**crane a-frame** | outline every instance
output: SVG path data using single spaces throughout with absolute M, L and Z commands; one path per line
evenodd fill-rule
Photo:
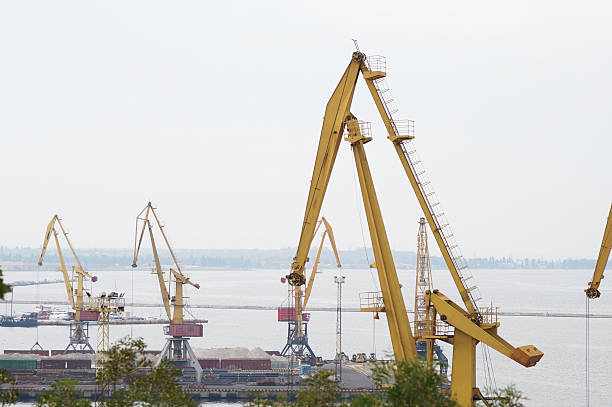
M 290 286 L 289 295 L 290 302 L 288 308 L 278 308 L 278 322 L 288 322 L 287 342 L 281 353 L 282 357 L 291 354 L 303 360 L 311 360 L 317 357 L 308 343 L 308 326 L 309 314 L 305 313 L 308 302 L 312 292 L 316 275 L 320 273 L 318 270 L 320 259 L 326 237 L 328 238 L 332 247 L 338 269 L 341 267 L 339 256 L 332 228 L 328 221 L 322 216 L 317 225 L 313 234 L 313 239 L 322 224 L 323 226 L 323 232 L 321 236 L 321 240 L 309 279 L 304 291 L 300 286 Z
M 165 311 L 170 323 L 165 329 L 165 333 L 169 336 L 155 365 L 159 364 L 162 359 L 168 359 L 178 366 L 190 366 L 195 369 L 197 382 L 201 382 L 202 374 L 202 369 L 194 352 L 189 343 L 189 337 L 203 337 L 203 324 L 184 323 L 184 307 L 183 286 L 187 284 L 199 289 L 199 284 L 194 283 L 182 273 L 180 265 L 176 257 L 154 207 L 150 201 L 141 212 L 137 215 L 136 222 L 134 253 L 132 267 L 136 268 L 145 231 L 148 231 L 151 242 L 155 266 L 153 273 L 157 275 L 160 290 Z M 153 233 L 153 227 L 151 219 L 155 221 L 174 263 L 174 268 L 170 268 L 168 274 L 168 288 L 165 284 L 165 279 Z M 171 297 L 170 292 L 173 279 L 175 283 L 175 295 Z
M 599 298 L 601 294 L 599 290 L 600 281 L 604 278 L 603 274 L 606 267 L 612 246 L 612 205 L 607 220 L 603 238 L 595 268 L 592 280 L 588 283 L 589 287 L 585 291 L 588 298 L 592 299 Z
M 405 143 L 415 137 L 411 133 L 411 121 L 405 126 L 392 119 L 392 112 L 384 95 L 385 90 L 379 87 L 380 81 L 386 77 L 385 59 L 378 57 L 368 59 L 362 52 L 353 52 L 351 60 L 327 105 L 315 161 L 298 248 L 288 276 L 289 283 L 296 286 L 305 285 L 304 270 L 314 231 L 342 137 L 348 131 L 345 140 L 351 144 L 357 170 L 382 293 L 382 304 L 376 297 L 363 309 L 386 312 L 395 359 L 401 361 L 416 359 L 417 353 L 388 240 L 364 148 L 365 144 L 372 140 L 367 123 L 359 122 L 351 112 L 351 105 L 359 73 L 363 76 L 388 133 L 388 137 L 393 144 L 442 253 L 466 310 L 435 290 L 429 293 L 427 300 L 436 310 L 444 320 L 455 328 L 453 337 L 448 339 L 453 345 L 453 370 L 451 382 L 452 397 L 463 407 L 472 406 L 474 398 L 479 394 L 476 384 L 476 366 L 475 349 L 478 342 L 482 342 L 527 367 L 535 365 L 544 354 L 531 345 L 516 348 L 497 335 L 498 322 L 487 320 L 488 313 L 483 314 L 477 305 L 478 298 L 474 294 L 477 290 L 455 252 L 449 236 L 440 223 L 443 214 L 437 213 L 428 197 L 426 186 L 415 169 L 416 163 L 410 160 L 411 151 Z
M 95 353 L 89 342 L 89 330 L 88 321 L 98 321 L 98 313 L 94 311 L 88 311 L 84 305 L 84 291 L 88 297 L 92 295 L 84 290 L 84 278 L 90 279 L 93 282 L 97 281 L 97 277 L 91 275 L 84 270 L 58 215 L 54 215 L 47 227 L 44 238 L 41 254 L 38 263 L 41 267 L 51 236 L 53 236 L 56 245 L 60 266 L 58 271 L 62 273 L 69 302 L 71 307 L 75 312 L 74 319 L 70 321 L 70 329 L 69 342 L 65 351 L 72 349 L 90 353 Z M 56 223 L 59 228 L 65 240 L 68 245 L 76 263 L 72 268 L 71 276 L 69 276 L 60 243 L 59 231 L 56 228 Z M 74 286 L 76 276 L 76 289 Z

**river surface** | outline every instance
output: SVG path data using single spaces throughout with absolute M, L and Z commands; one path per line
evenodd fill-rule
M 527 406 L 586 406 L 586 331 L 584 318 L 534 317 L 502 316 L 499 334 L 515 346 L 533 344 L 545 353 L 537 367 L 527 369 L 495 351 L 490 351 L 497 388 L 513 383 L 528 397 Z M 584 290 L 592 272 L 587 270 L 478 270 L 473 272 L 484 297 L 482 307 L 492 302 L 502 311 L 525 312 L 561 312 L 585 314 Z M 287 285 L 280 283 L 283 270 L 189 270 L 186 274 L 201 285 L 201 289 L 186 288 L 187 302 L 194 304 L 278 306 L 287 300 Z M 287 325 L 276 321 L 276 310 L 261 310 L 190 309 L 192 317 L 207 319 L 203 338 L 192 338 L 192 347 L 259 347 L 265 350 L 280 350 L 286 342 Z M 163 308 L 131 308 L 130 303 L 159 303 L 160 299 L 156 276 L 151 274 L 150 269 L 140 268 L 134 271 L 88 271 L 100 278 L 95 284 L 87 283 L 94 295 L 111 291 L 125 292 L 127 311 L 146 317 L 164 316 Z M 608 345 L 612 333 L 612 319 L 590 318 L 590 406 L 612 405 L 607 389 L 612 377 L 608 363 L 612 358 L 612 347 Z M 349 355 L 359 352 L 376 352 L 379 359 L 392 351 L 384 313 L 376 322 L 369 313 L 345 312 L 343 316 L 343 350 Z M 37 328 L 1 328 L 0 348 L 30 348 L 37 339 L 44 348 L 60 349 L 67 345 L 68 326 L 46 326 Z M 325 358 L 331 358 L 335 352 L 335 312 L 313 311 L 309 327 L 309 341 L 314 351 Z M 342 299 L 344 307 L 359 308 L 359 292 L 378 290 L 376 273 L 369 270 L 341 269 L 346 278 Z M 143 337 L 150 349 L 161 349 L 165 340 L 161 325 L 110 326 L 111 341 L 126 336 Z M 336 287 L 333 278 L 339 271 L 329 269 L 318 275 L 310 301 L 311 307 L 336 307 Z M 15 287 L 15 300 L 60 301 L 67 299 L 63 284 Z M 590 310 L 592 314 L 612 314 L 612 286 L 608 288 L 604 279 L 601 299 L 591 301 Z M 434 286 L 459 303 L 458 297 L 447 270 L 433 270 Z M 407 308 L 412 310 L 414 299 L 414 270 L 398 270 Z M 58 272 L 5 272 L 6 281 L 58 279 Z M 478 353 L 478 383 L 481 388 L 486 384 L 481 349 Z M 35 305 L 14 305 L 14 313 L 33 311 Z M 96 331 L 95 324 L 90 331 L 91 342 L 95 349 Z M 8 313 L 9 304 L 0 304 L 0 313 Z M 448 345 L 442 344 L 449 359 L 452 351 Z

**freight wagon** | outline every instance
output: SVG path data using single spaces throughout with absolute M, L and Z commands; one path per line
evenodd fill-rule
M 17 358 L 12 359 L 0 359 L 0 368 L 3 368 L 7 370 L 14 370 L 33 369 L 37 369 L 37 359 Z

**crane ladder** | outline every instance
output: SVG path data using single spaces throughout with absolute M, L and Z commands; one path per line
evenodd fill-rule
M 482 297 L 479 289 L 464 257 L 457 243 L 448 221 L 430 181 L 421 160 L 419 159 L 411 139 L 398 141 L 412 173 L 417 181 L 418 187 L 423 197 L 427 207 L 434 221 L 434 225 L 430 225 L 434 231 L 438 231 L 451 260 L 460 278 L 462 284 L 474 309 L 477 313 L 481 313 L 477 303 Z M 396 136 L 414 136 L 414 121 L 410 120 L 404 121 L 395 121 L 392 115 L 398 111 L 384 77 L 372 81 L 381 100 L 390 124 Z M 386 66 L 383 57 L 368 57 L 367 64 L 370 69 L 385 72 Z

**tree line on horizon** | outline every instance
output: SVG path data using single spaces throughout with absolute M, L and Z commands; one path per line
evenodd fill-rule
M 175 252 L 181 264 L 187 267 L 242 269 L 284 269 L 288 268 L 295 253 L 295 248 L 284 248 L 280 249 L 177 249 Z M 593 269 L 596 259 L 574 259 L 548 260 L 524 258 L 492 257 L 484 258 L 467 258 L 468 264 L 472 269 Z M 86 267 L 98 269 L 118 269 L 129 268 L 132 263 L 132 249 L 93 249 L 78 249 L 79 257 Z M 10 248 L 0 245 L 0 265 L 4 266 L 4 271 L 36 269 L 40 250 L 36 248 Z M 375 260 L 371 249 L 339 250 L 340 259 L 344 268 L 366 268 Z M 412 251 L 396 251 L 392 253 L 399 269 L 412 269 L 416 267 L 416 253 Z M 325 247 L 321 256 L 320 267 L 336 268 L 333 252 Z M 56 252 L 48 252 L 43 270 L 55 269 L 59 263 Z M 141 252 L 139 267 L 149 267 L 153 261 L 151 249 Z M 447 269 L 442 257 L 431 255 L 430 260 L 432 269 Z M 171 264 L 170 254 L 160 251 L 160 260 L 165 264 Z

